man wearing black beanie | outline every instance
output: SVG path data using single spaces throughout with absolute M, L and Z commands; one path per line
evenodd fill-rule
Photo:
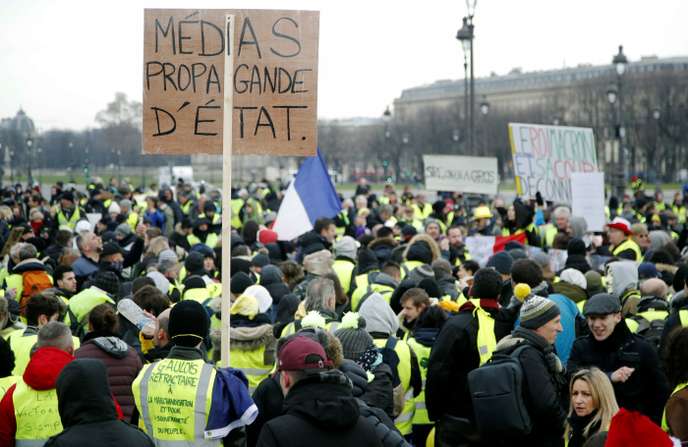
M 496 346 L 497 341 L 509 334 L 516 318 L 504 309 L 500 308 L 498 300 L 502 287 L 502 279 L 499 272 L 491 267 L 479 269 L 474 276 L 474 282 L 470 292 L 471 299 L 460 308 L 458 314 L 447 321 L 442 328 L 432 349 L 428 363 L 426 387 L 426 406 L 430 420 L 436 421 L 435 446 L 462 445 L 468 443 L 475 429 L 472 403 L 467 383 L 468 373 L 486 362 L 490 357 Z
M 211 445 L 221 445 L 223 438 L 233 437 L 236 432 L 231 430 L 251 423 L 257 415 L 257 409 L 249 395 L 245 375 L 230 369 L 217 369 L 205 361 L 203 352 L 199 348 L 208 335 L 210 323 L 205 307 L 196 301 L 184 300 L 175 305 L 170 311 L 168 334 L 174 345 L 167 358 L 144 367 L 132 385 L 135 401 L 145 430 L 158 445 L 166 442 Z

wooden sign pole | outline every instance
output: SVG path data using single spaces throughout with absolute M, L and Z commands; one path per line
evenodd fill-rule
M 223 156 L 222 217 L 222 294 L 221 317 L 221 367 L 228 367 L 230 343 L 229 332 L 230 316 L 229 311 L 231 303 L 230 298 L 231 291 L 230 287 L 231 277 L 230 265 L 231 251 L 231 221 L 232 217 L 231 196 L 232 152 L 232 125 L 233 103 L 234 41 L 235 15 L 228 13 L 225 17 L 227 44 L 227 50 L 224 56 L 224 80 L 223 84 L 224 92 L 223 133 Z

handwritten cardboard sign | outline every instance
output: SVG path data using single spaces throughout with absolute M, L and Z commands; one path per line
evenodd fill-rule
M 596 146 L 592 129 L 586 128 L 509 123 L 509 134 L 515 171 L 517 192 L 521 197 L 534 197 L 539 190 L 544 199 L 559 203 L 571 204 L 571 173 L 576 172 L 597 172 Z
M 423 155 L 426 189 L 440 191 L 456 191 L 472 193 L 496 195 L 499 183 L 499 178 L 497 166 L 497 157 L 475 157 L 440 155 Z
M 143 111 L 143 152 L 149 154 L 222 154 L 224 79 L 224 54 L 234 57 L 233 85 L 225 86 L 233 90 L 232 147 L 234 154 L 293 155 L 301 156 L 315 155 L 317 146 L 317 89 L 319 13 L 314 11 L 250 10 L 220 10 L 146 9 L 144 15 Z M 235 14 L 234 48 L 229 48 L 224 14 Z

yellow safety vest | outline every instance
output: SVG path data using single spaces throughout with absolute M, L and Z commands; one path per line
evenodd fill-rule
M 403 436 L 409 435 L 412 431 L 413 420 L 415 409 L 415 403 L 413 395 L 413 389 L 411 385 L 411 349 L 407 343 L 401 340 L 397 340 L 394 350 L 399 358 L 399 362 L 397 368 L 397 372 L 403 389 L 405 394 L 405 401 L 401 412 L 394 420 L 396 427 Z M 379 348 L 384 348 L 388 339 L 374 339 L 374 344 Z
M 15 367 L 12 372 L 12 375 L 22 376 L 30 360 L 31 352 L 32 349 L 37 342 L 37 334 L 30 334 L 24 335 L 25 329 L 17 329 L 8 336 L 8 340 L 15 357 Z M 78 337 L 72 336 L 74 349 L 78 349 L 80 346 L 80 341 Z
M 300 330 L 300 327 L 297 329 L 297 321 L 292 322 L 285 326 L 280 334 L 280 338 L 283 338 L 293 334 Z M 337 329 L 341 322 L 337 321 L 331 321 L 326 323 L 324 327 L 320 327 L 320 329 L 324 329 L 330 332 L 330 333 L 334 333 Z M 297 320 L 299 325 L 300 326 L 301 322 L 300 320 Z
M 185 216 L 190 216 L 190 214 L 193 204 L 193 202 L 189 199 L 187 202 L 182 205 L 180 205 L 180 208 L 182 212 Z
M 234 344 L 230 343 L 230 366 L 240 370 L 247 376 L 249 392 L 251 395 L 260 382 L 268 376 L 272 370 L 273 364 L 265 364 L 265 345 L 249 351 L 236 349 Z
M 139 221 L 139 215 L 135 212 L 131 211 L 127 217 L 126 221 L 132 230 L 133 231 L 135 231 Z
M 663 430 L 667 433 L 671 434 L 670 429 L 666 416 L 666 407 L 664 408 L 662 419 L 661 426 Z M 688 386 L 688 382 L 683 382 L 685 383 L 678 384 L 674 389 L 672 393 L 672 395 L 679 392 Z
M 203 243 L 211 248 L 215 248 L 217 245 L 219 239 L 216 233 L 209 232 L 204 243 L 197 236 L 192 233 L 187 236 L 187 240 L 190 246 L 194 247 L 193 246 L 197 244 Z
M 352 274 L 356 266 L 352 261 L 340 259 L 338 259 L 333 262 L 332 268 L 336 274 L 339 279 L 342 288 L 347 295 L 351 292 L 351 282 Z
M 81 217 L 80 215 L 79 208 L 75 207 L 74 211 L 68 220 L 61 208 L 57 214 L 58 226 L 65 226 L 69 228 L 73 231 Z
M 242 208 L 244 204 L 244 200 L 239 198 L 237 199 L 231 199 L 231 226 L 236 229 L 241 229 L 242 223 L 239 215 Z
M 195 288 L 193 289 L 189 289 L 185 290 L 182 296 L 182 300 L 191 300 L 196 301 L 203 305 L 207 304 L 207 302 L 211 299 L 210 292 L 207 288 Z
M 624 251 L 630 249 L 634 251 L 635 257 L 635 262 L 640 262 L 642 258 L 642 254 L 640 248 L 636 242 L 630 239 L 626 239 L 625 241 L 620 244 L 612 251 L 612 255 L 616 256 L 620 253 Z
M 16 423 L 15 447 L 31 447 L 42 446 L 50 437 L 60 433 L 63 429 L 58 409 L 58 401 L 55 389 L 45 390 L 36 390 L 28 386 L 23 380 L 19 380 L 13 393 L 13 401 Z
M 424 204 L 423 208 L 422 208 L 417 204 L 415 203 L 411 206 L 414 211 L 414 217 L 420 220 L 425 220 L 432 212 L 432 206 L 427 203 Z
M 480 358 L 480 366 L 489 361 L 496 347 L 496 337 L 494 331 L 495 322 L 491 315 L 486 311 L 480 307 L 479 299 L 471 299 L 469 300 L 475 307 L 472 315 L 478 319 L 477 347 Z
M 68 313 L 66 320 L 67 324 L 81 324 L 88 313 L 96 306 L 105 303 L 109 303 L 115 306 L 115 302 L 108 296 L 106 292 L 92 286 L 75 295 L 69 300 Z M 72 321 L 70 314 L 72 314 L 76 317 L 76 321 Z
M 545 246 L 551 248 L 553 245 L 554 240 L 557 234 L 558 234 L 558 230 L 556 226 L 551 224 L 549 224 L 545 226 L 544 236 Z
M 4 396 L 8 389 L 18 382 L 21 378 L 21 376 L 16 376 L 13 375 L 9 376 L 0 378 L 0 395 Z
M 373 282 L 371 283 L 367 281 L 365 287 L 357 287 L 352 295 L 351 302 L 351 308 L 354 312 L 358 311 L 362 303 L 366 296 L 374 292 L 378 292 L 389 305 L 393 293 L 395 289 L 390 286 Z
M 139 425 L 153 440 L 158 447 L 204 446 L 221 446 L 221 440 L 205 440 L 204 434 L 211 405 L 216 372 L 213 366 L 205 363 L 202 359 L 186 360 L 167 358 L 151 364 L 145 365 L 133 383 L 132 388 L 136 406 L 140 414 Z
M 6 277 L 5 282 L 7 290 L 15 289 L 16 291 L 14 297 L 16 301 L 20 301 L 22 295 L 23 289 L 23 277 L 21 274 L 17 274 L 13 273 Z
M 415 406 L 415 411 L 413 419 L 413 425 L 427 424 L 431 424 L 426 407 L 425 400 L 425 389 L 429 357 L 431 352 L 431 348 L 421 344 L 412 337 L 406 341 L 415 353 L 418 359 L 422 380 L 422 392 L 414 398 Z
M 406 260 L 408 261 L 404 261 L 401 265 L 401 271 L 400 271 L 402 281 L 406 276 L 406 275 L 416 268 L 424 264 L 422 263 L 424 262 L 413 260 L 409 260 L 411 261 Z
M 680 322 L 682 327 L 688 327 L 688 310 L 686 309 L 684 309 L 679 311 L 679 316 Z

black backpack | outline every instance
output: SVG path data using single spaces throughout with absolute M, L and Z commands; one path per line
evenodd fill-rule
M 523 388 L 524 373 L 518 357 L 523 350 L 528 348 L 527 344 L 521 343 L 511 352 L 495 351 L 489 362 L 468 373 L 468 385 L 473 406 L 476 425 L 483 439 L 528 435 L 532 429 L 532 423 L 523 396 Z

